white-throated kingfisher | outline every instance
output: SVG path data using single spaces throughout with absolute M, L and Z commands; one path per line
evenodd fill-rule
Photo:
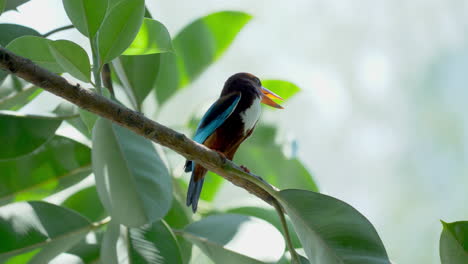
M 204 115 L 201 120 L 194 135 L 193 140 L 208 147 L 220 153 L 230 160 L 233 160 L 234 155 L 241 143 L 251 135 L 260 116 L 261 110 L 260 102 L 276 108 L 282 109 L 282 106 L 273 101 L 272 98 L 283 99 L 263 86 L 262 87 L 261 81 L 254 75 L 247 73 L 237 73 L 229 78 L 225 83 L 219 99 L 212 105 Z M 192 172 L 187 194 L 187 198 L 186 202 L 187 206 L 192 206 L 192 211 L 196 212 L 198 203 L 207 169 L 189 160 L 185 163 L 185 172 Z

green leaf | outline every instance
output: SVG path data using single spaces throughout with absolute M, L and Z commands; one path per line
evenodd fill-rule
M 274 127 L 260 123 L 256 128 L 251 137 L 239 149 L 234 159 L 237 164 L 241 164 L 249 168 L 250 170 L 259 175 L 269 183 L 281 189 L 293 188 L 304 189 L 314 191 L 318 190 L 311 174 L 301 161 L 294 157 L 290 158 L 285 155 L 281 147 L 275 143 L 276 131 Z
M 272 209 L 261 208 L 257 207 L 239 207 L 241 208 L 236 208 L 228 210 L 227 213 L 247 215 L 256 217 L 264 220 L 268 222 L 274 226 L 284 235 L 285 235 L 278 215 L 276 211 Z M 298 237 L 294 230 L 293 226 L 289 218 L 286 219 L 288 228 L 294 248 L 301 248 L 302 246 Z
M 63 0 L 63 4 L 66 12 L 71 21 L 77 30 L 87 37 L 92 38 L 97 32 L 106 14 L 108 4 L 108 0 Z
M 6 46 L 13 40 L 22 36 L 28 35 L 35 36 L 41 36 L 37 31 L 28 27 L 23 26 L 15 24 L 0 24 L 0 46 Z M 0 70 L 0 85 L 2 84 L 8 74 L 4 71 Z
M 172 207 L 164 218 L 164 221 L 169 224 L 172 228 L 183 228 L 188 225 L 191 221 L 191 213 L 187 210 L 187 206 L 176 198 L 177 197 L 173 197 Z
M 95 186 L 93 185 L 77 192 L 66 199 L 61 205 L 66 208 L 73 210 L 88 218 L 91 222 L 97 222 L 108 216 L 104 208 L 99 200 L 99 197 Z
M 279 95 L 284 99 L 283 101 L 279 101 L 275 99 L 274 100 L 278 102 L 283 102 L 287 100 L 293 96 L 301 90 L 298 86 L 293 83 L 287 81 L 281 80 L 262 80 L 262 86 L 263 86 L 270 90 Z
M 301 241 L 304 249 L 311 264 L 381 264 L 385 263 L 390 264 L 385 248 L 375 229 L 369 221 L 361 214 L 351 206 L 339 200 L 329 196 L 309 191 L 289 189 L 278 192 L 275 198 L 279 200 L 288 214 Z
M 107 120 L 99 118 L 96 122 L 93 132 L 93 147 L 92 151 L 93 169 L 96 179 L 96 183 L 99 195 L 104 206 L 113 219 L 125 225 L 135 227 L 158 220 L 165 216 L 171 207 L 172 197 L 172 188 L 171 177 L 151 142 L 129 130 L 114 124 Z
M 50 51 L 49 46 L 50 40 L 44 38 L 33 36 L 22 36 L 11 41 L 6 47 L 7 49 L 16 54 L 27 58 L 31 60 L 35 63 L 53 72 L 58 73 L 63 73 L 64 71 L 62 67 L 58 64 L 55 58 Z
M 86 234 L 92 228 L 92 224 L 85 218 L 74 212 L 55 205 L 40 201 L 23 202 L 6 205 L 0 208 L 0 236 L 3 240 L 0 244 L 0 261 L 4 261 L 9 258 L 32 250 L 38 248 L 43 248 L 40 252 L 35 255 L 29 263 L 46 263 L 61 252 L 65 251 L 82 239 Z
M 166 101 L 179 89 L 196 79 L 207 67 L 218 59 L 228 47 L 238 33 L 251 18 L 251 16 L 243 12 L 231 11 L 223 11 L 214 13 L 196 20 L 182 30 L 174 39 L 173 43 L 175 51 L 177 55 L 169 53 L 161 54 L 161 63 L 162 67 L 158 75 L 156 86 L 157 96 L 158 103 L 162 104 Z
M 125 51 L 122 55 L 144 55 L 169 52 L 173 51 L 172 43 L 170 35 L 168 31 L 165 26 L 161 23 L 155 20 L 148 18 L 144 18 L 143 22 L 136 37 L 130 45 Z
M 144 0 L 122 0 L 112 8 L 105 18 L 99 31 L 98 36 L 98 43 L 99 55 L 103 64 L 108 62 L 122 54 L 132 42 L 137 34 L 142 23 L 145 9 Z
M 81 108 L 79 110 L 80 117 L 90 132 L 91 132 L 98 117 L 97 115 Z
M 6 71 L 0 70 L 0 87 L 2 88 L 1 86 L 5 80 L 8 75 L 8 73 Z M 9 92 L 5 93 L 5 89 L 2 90 L 4 91 L 0 91 L 0 97 L 6 96 L 10 93 Z
M 157 54 L 149 54 L 151 55 L 133 56 L 122 56 L 114 60 L 113 63 L 114 68 L 117 75 L 121 81 L 125 91 L 129 97 L 133 102 L 133 104 L 139 107 L 150 92 L 153 89 L 160 66 L 160 56 Z
M 4 98 L 0 99 L 0 110 L 6 109 L 7 110 L 18 110 L 38 96 L 43 90 L 35 86 L 30 86 L 18 92 L 13 93 Z
M 37 31 L 31 28 L 16 24 L 0 24 L 0 45 L 3 46 L 7 46 L 10 42 L 19 37 L 28 35 L 33 36 L 37 36 L 37 37 L 41 36 Z
M 440 239 L 440 256 L 442 264 L 463 264 L 468 263 L 468 221 L 460 221 L 458 222 L 448 223 L 442 222 L 443 226 L 443 230 Z
M 275 228 L 268 223 L 262 220 L 244 215 L 230 214 L 222 214 L 209 216 L 191 224 L 182 231 L 182 235 L 187 239 L 196 245 L 215 263 L 223 263 L 228 264 L 233 263 L 256 263 L 275 262 L 279 260 L 284 250 L 284 244 L 281 233 Z M 281 243 L 273 243 L 278 240 Z M 249 247 L 245 247 L 248 243 Z
M 56 136 L 32 154 L 24 156 L 20 158 L 0 161 L 0 170 L 2 173 L 2 181 L 0 181 L 0 204 L 13 200 L 34 200 L 43 198 L 68 187 L 78 182 L 91 173 L 91 152 L 89 148 L 81 144 L 64 137 L 59 136 Z
M 101 252 L 103 263 L 121 263 L 126 260 L 132 263 L 153 263 L 182 264 L 180 252 L 176 239 L 169 226 L 162 221 L 157 221 L 151 224 L 148 224 L 138 228 L 130 228 L 122 226 L 112 220 L 104 236 Z
M 6 3 L 5 9 L 4 10 L 5 12 L 10 10 L 14 10 L 17 11 L 17 8 L 21 5 L 31 0 L 7 0 Z
M 221 177 L 214 173 L 210 171 L 208 171 L 208 172 L 204 178 L 204 187 L 200 197 L 200 199 L 207 201 L 213 201 L 216 197 L 216 195 L 225 181 L 224 178 Z
M 100 233 L 90 232 L 86 237 L 92 237 L 92 239 L 83 239 L 66 252 L 59 255 L 49 263 L 68 263 L 91 264 L 95 264 L 99 263 L 100 255 L 100 248 L 102 240 L 102 236 Z
M 25 115 L 13 112 L 2 111 L 0 114 L 0 128 L 0 142 L 8 142 L 8 144 L 3 144 L 2 148 L 0 148 L 0 160 L 5 159 L 10 159 L 25 155 L 35 150 L 52 138 L 55 132 L 61 123 L 61 121 L 53 118 L 47 118 L 29 115 Z
M 3 13 L 4 8 L 5 10 L 6 2 L 7 0 L 0 0 L 0 14 Z
M 291 256 L 289 251 L 287 251 L 280 260 L 275 264 L 288 264 L 292 263 L 291 260 Z M 299 263 L 302 264 L 310 264 L 310 263 L 307 258 L 303 257 L 302 255 L 298 254 L 299 258 Z
M 55 41 L 50 41 L 49 44 L 51 53 L 55 59 L 58 63 L 63 69 L 74 77 L 82 81 L 90 83 L 91 79 L 91 68 L 89 59 L 87 54 L 85 50 L 75 43 L 67 40 L 57 40 Z

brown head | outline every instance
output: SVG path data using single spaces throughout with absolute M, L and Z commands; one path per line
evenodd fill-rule
M 272 100 L 273 98 L 282 100 L 282 98 L 266 88 L 262 86 L 260 79 L 252 74 L 248 73 L 238 73 L 231 76 L 225 83 L 222 91 L 221 96 L 237 92 L 240 92 L 243 98 L 248 97 L 256 97 L 261 98 L 261 102 L 268 105 L 276 108 L 283 109 L 283 107 Z

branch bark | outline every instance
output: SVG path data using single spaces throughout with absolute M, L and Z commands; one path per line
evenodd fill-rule
M 240 167 L 220 155 L 216 152 L 204 146 L 193 141 L 185 136 L 146 117 L 141 113 L 134 111 L 92 91 L 83 88 L 78 85 L 73 85 L 64 78 L 45 69 L 35 64 L 30 60 L 14 54 L 4 48 L 0 47 L 0 69 L 7 71 L 31 83 L 67 100 L 76 105 L 129 129 L 138 134 L 175 151 L 189 160 L 193 160 L 210 170 L 223 177 L 229 181 L 253 194 L 273 206 L 275 199 L 271 194 L 277 189 L 264 181 L 260 177 L 253 174 L 244 172 Z

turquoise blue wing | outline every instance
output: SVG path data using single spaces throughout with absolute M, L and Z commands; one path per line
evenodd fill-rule
M 234 111 L 237 105 L 240 100 L 241 96 L 240 94 L 233 94 L 229 96 L 222 97 L 210 107 L 201 120 L 198 126 L 195 134 L 193 140 L 199 143 L 204 143 L 209 136 L 214 133 L 214 131 L 224 123 L 224 122 Z
M 224 122 L 234 111 L 241 98 L 240 92 L 239 94 L 234 94 L 222 97 L 215 102 L 208 110 L 202 118 L 198 126 L 195 134 L 193 140 L 201 144 L 203 144 L 210 135 L 214 133 L 217 128 L 221 126 Z M 185 172 L 191 172 L 194 168 L 194 164 L 192 161 L 188 160 L 185 165 Z

